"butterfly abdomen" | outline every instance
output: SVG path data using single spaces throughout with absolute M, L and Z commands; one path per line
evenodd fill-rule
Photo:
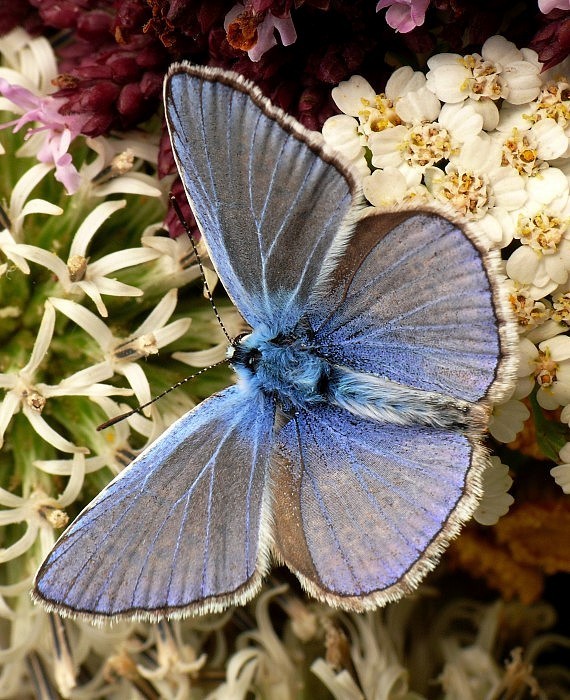
M 356 372 L 344 367 L 335 366 L 331 373 L 329 384 L 329 400 L 355 415 L 385 423 L 400 425 L 421 425 L 462 431 L 469 429 L 479 432 L 483 430 L 486 422 L 484 409 L 442 394 L 411 388 L 385 378 L 369 374 Z

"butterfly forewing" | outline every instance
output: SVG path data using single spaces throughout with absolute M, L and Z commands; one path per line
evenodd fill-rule
M 212 259 L 225 287 L 246 320 L 253 326 L 263 322 L 283 325 L 298 318 L 343 225 L 345 240 L 354 218 L 347 215 L 357 188 L 348 168 L 327 152 L 319 134 L 309 132 L 268 102 L 255 87 L 236 74 L 220 70 L 183 64 L 173 68 L 165 86 L 166 115 L 174 152 L 185 187 Z
M 235 386 L 213 397 L 181 419 L 111 483 L 66 531 L 38 573 L 35 592 L 36 597 L 60 612 L 86 614 L 99 617 L 140 615 L 150 617 L 214 610 L 253 596 L 267 565 L 268 549 L 267 513 L 263 515 L 268 499 L 266 482 L 273 417 L 273 404 L 261 395 L 246 397 Z

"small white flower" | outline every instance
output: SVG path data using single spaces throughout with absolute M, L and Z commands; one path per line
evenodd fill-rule
M 403 202 L 420 204 L 429 202 L 432 198 L 424 185 L 417 184 L 415 172 L 411 169 L 401 170 L 391 167 L 377 170 L 362 180 L 363 193 L 368 201 L 375 207 L 389 207 L 397 205 Z M 411 177 L 411 181 L 405 178 Z
M 527 177 L 534 177 L 549 167 L 548 161 L 561 157 L 566 151 L 568 147 L 568 139 L 559 125 L 553 119 L 545 119 L 532 124 L 526 130 L 515 127 L 506 133 L 498 132 L 496 137 L 501 142 L 502 156 L 502 165 L 510 165 L 520 174 Z
M 191 322 L 190 318 L 182 318 L 168 324 L 168 320 L 174 312 L 177 302 L 177 289 L 172 289 L 160 301 L 142 324 L 127 338 L 116 337 L 105 323 L 91 312 L 80 305 L 69 300 L 51 298 L 51 302 L 56 309 L 72 320 L 94 339 L 101 349 L 104 360 L 93 367 L 112 376 L 115 372 L 124 376 L 132 388 L 140 404 L 147 403 L 151 398 L 149 382 L 138 360 L 158 353 L 159 349 L 179 338 L 186 332 Z
M 452 155 L 444 171 L 434 167 L 426 167 L 425 184 L 433 196 L 446 204 L 450 204 L 466 219 L 478 222 L 478 228 L 486 236 L 489 246 L 503 247 L 510 243 L 512 236 L 512 224 L 508 212 L 518 209 L 526 202 L 527 194 L 523 178 L 510 168 L 501 166 L 500 146 L 482 135 L 474 137 L 463 143 L 460 152 Z
M 538 385 L 537 399 L 540 406 L 549 411 L 570 404 L 570 337 L 563 335 L 559 335 L 543 341 L 536 347 L 526 338 L 521 339 L 521 368 L 518 373 L 528 372 L 524 385 L 532 390 L 535 380 Z
M 461 105 L 444 105 L 437 121 L 431 121 L 419 112 L 413 122 L 396 126 L 370 135 L 368 143 L 372 153 L 372 164 L 379 168 L 393 167 L 402 170 L 407 180 L 415 185 L 419 185 L 423 174 L 427 168 L 441 161 L 449 160 L 454 155 L 458 154 L 462 143 L 478 134 L 482 127 L 482 118 L 472 108 Z
M 416 123 L 437 120 L 441 107 L 439 100 L 427 89 L 425 76 L 420 72 L 414 72 L 410 67 L 404 66 L 395 71 L 386 84 L 385 94 L 377 94 L 366 80 L 360 76 L 353 76 L 347 81 L 342 82 L 331 92 L 334 101 L 344 114 L 358 119 L 358 133 L 365 136 L 399 125 L 404 121 Z
M 515 398 L 511 398 L 503 403 L 494 405 L 488 428 L 491 435 L 498 441 L 507 444 L 513 441 L 519 433 L 523 430 L 524 424 L 530 416 L 530 412 L 523 402 Z
M 2 444 L 5 431 L 12 417 L 21 410 L 35 431 L 47 442 L 64 452 L 72 453 L 88 451 L 83 447 L 79 447 L 70 442 L 54 430 L 42 416 L 43 409 L 50 398 L 65 396 L 104 396 L 129 394 L 130 391 L 98 383 L 112 376 L 112 371 L 101 365 L 95 366 L 79 371 L 63 380 L 57 385 L 49 385 L 35 381 L 35 376 L 48 351 L 52 339 L 55 323 L 55 312 L 52 304 L 48 300 L 29 362 L 19 370 L 12 370 L 0 375 L 0 387 L 7 390 L 0 406 L 0 447 Z
M 62 494 L 57 498 L 50 497 L 41 490 L 36 490 L 26 497 L 19 496 L 0 488 L 0 505 L 6 509 L 0 511 L 0 526 L 5 526 L 12 523 L 26 523 L 27 527 L 25 532 L 16 542 L 5 549 L 0 549 L 0 564 L 22 555 L 29 549 L 40 535 L 40 556 L 46 556 L 55 542 L 54 528 L 60 529 L 68 523 L 69 519 L 64 509 L 77 499 L 83 485 L 84 473 L 84 454 L 76 454 L 73 459 L 74 466 L 69 480 Z
M 137 134 L 131 136 L 126 133 L 122 139 L 116 139 L 104 137 L 90 138 L 86 139 L 86 143 L 97 155 L 93 160 L 82 165 L 79 172 L 80 180 L 79 190 L 82 196 L 89 197 L 105 197 L 112 194 L 132 194 L 150 197 L 160 197 L 162 193 L 157 186 L 156 178 L 136 171 L 137 165 L 135 159 L 140 163 L 144 161 L 156 165 L 158 156 L 158 149 L 157 145 Z
M 543 76 L 543 84 L 537 98 L 528 104 L 520 105 L 512 105 L 505 103 L 502 108 L 498 127 L 499 131 L 507 132 L 515 128 L 522 131 L 528 130 L 542 121 L 554 122 L 561 131 L 566 140 L 566 148 L 561 155 L 568 158 L 570 145 L 570 102 L 568 98 L 570 87 L 569 79 L 559 73 L 554 77 Z M 556 140 L 560 140 L 560 132 L 556 132 Z
M 505 515 L 514 501 L 513 497 L 507 493 L 513 482 L 512 478 L 508 475 L 509 470 L 508 466 L 502 463 L 498 457 L 491 457 L 491 463 L 484 473 L 483 478 L 483 497 L 473 516 L 476 521 L 483 525 L 492 525 L 496 524 L 501 516 Z
M 114 252 L 93 262 L 90 261 L 87 251 L 92 239 L 106 219 L 126 204 L 125 200 L 102 202 L 87 216 L 78 229 L 71 244 L 67 264 L 53 253 L 37 246 L 21 244 L 18 248 L 18 252 L 27 259 L 43 266 L 52 271 L 57 277 L 65 294 L 84 294 L 91 298 L 102 317 L 108 317 L 108 313 L 101 295 L 120 296 L 140 296 L 144 293 L 139 289 L 108 277 L 112 273 L 124 268 L 144 263 L 157 258 L 158 253 L 148 248 L 135 248 Z
M 393 102 L 385 93 L 377 95 L 367 81 L 360 76 L 353 76 L 347 81 L 341 82 L 332 92 L 332 96 L 338 107 L 347 115 L 357 119 L 358 133 L 366 137 L 371 133 L 400 124 L 401 120 L 395 110 Z
M 537 299 L 533 297 L 528 286 L 509 278 L 505 278 L 504 283 L 505 287 L 508 291 L 508 298 L 518 323 L 518 327 L 519 333 L 527 333 L 540 326 L 550 319 L 552 312 L 552 306 L 544 299 Z
M 567 442 L 562 448 L 559 453 L 559 456 L 563 463 L 556 466 L 550 470 L 550 473 L 565 494 L 570 494 L 570 443 Z M 569 405 L 564 409 L 568 414 Z M 568 415 L 563 422 L 568 422 Z M 563 419 L 562 414 L 560 419 Z
M 457 103 L 466 100 L 486 103 L 485 129 L 494 129 L 498 120 L 498 109 L 494 103 L 501 98 L 512 104 L 525 104 L 534 99 L 539 93 L 541 81 L 539 76 L 541 64 L 538 62 L 536 53 L 527 49 L 519 51 L 514 44 L 499 36 L 493 36 L 486 41 L 482 48 L 481 55 L 477 54 L 462 56 L 455 54 L 438 54 L 428 60 L 427 86 L 442 102 Z
M 570 199 L 567 186 L 565 191 L 549 205 L 544 205 L 534 199 L 512 215 L 514 236 L 523 244 L 512 253 L 506 264 L 507 274 L 514 280 L 527 286 L 533 298 L 539 299 L 554 291 L 558 286 L 566 283 L 570 269 Z

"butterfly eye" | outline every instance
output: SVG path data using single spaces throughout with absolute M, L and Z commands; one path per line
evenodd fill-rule
M 228 351 L 228 358 L 231 360 L 231 364 L 234 368 L 241 367 L 245 368 L 254 374 L 257 371 L 262 354 L 257 348 L 245 348 L 242 343 L 231 345 Z

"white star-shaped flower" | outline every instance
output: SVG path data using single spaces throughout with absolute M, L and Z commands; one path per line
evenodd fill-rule
M 163 298 L 140 326 L 127 338 L 116 337 L 105 323 L 93 313 L 76 303 L 65 299 L 51 298 L 51 302 L 56 309 L 72 320 L 94 339 L 99 346 L 104 359 L 93 367 L 112 376 L 115 372 L 124 376 L 133 390 L 140 404 L 150 401 L 151 397 L 149 382 L 138 360 L 158 353 L 159 349 L 179 338 L 184 334 L 190 325 L 191 319 L 185 317 L 168 324 L 177 304 L 177 289 L 172 289 Z
M 109 277 L 113 272 L 156 259 L 159 253 L 148 248 L 131 248 L 109 254 L 93 262 L 90 261 L 87 251 L 92 239 L 102 225 L 112 214 L 125 206 L 126 200 L 102 202 L 87 216 L 78 229 L 72 242 L 66 263 L 53 253 L 37 246 L 21 244 L 18 248 L 18 253 L 28 260 L 44 266 L 55 274 L 66 295 L 77 294 L 86 295 L 92 299 L 101 316 L 106 317 L 108 313 L 101 295 L 128 297 L 142 296 L 143 292 L 138 288 L 118 281 Z
M 5 431 L 13 416 L 21 410 L 37 434 L 47 442 L 63 452 L 88 452 L 86 448 L 76 446 L 61 435 L 48 424 L 41 414 L 48 400 L 52 398 L 66 396 L 94 396 L 129 395 L 131 391 L 98 383 L 111 377 L 113 373 L 110 368 L 100 364 L 77 372 L 66 378 L 56 385 L 50 385 L 36 381 L 36 375 L 41 364 L 47 354 L 52 340 L 55 324 L 55 309 L 48 299 L 45 304 L 45 309 L 35 343 L 28 363 L 19 370 L 11 369 L 0 375 L 0 388 L 7 390 L 0 405 L 0 447 L 2 444 Z

